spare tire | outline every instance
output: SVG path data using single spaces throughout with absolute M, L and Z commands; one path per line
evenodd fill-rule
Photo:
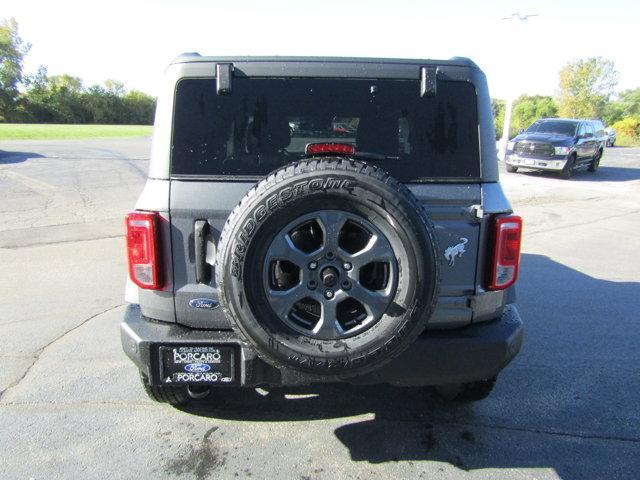
M 250 190 L 230 215 L 221 234 L 216 269 L 222 305 L 240 335 L 254 346 L 261 358 L 277 367 L 291 367 L 314 374 L 344 377 L 367 373 L 396 357 L 422 332 L 434 308 L 439 282 L 439 272 L 433 228 L 423 208 L 407 188 L 381 169 L 355 160 L 336 158 L 322 158 L 294 163 L 275 171 Z

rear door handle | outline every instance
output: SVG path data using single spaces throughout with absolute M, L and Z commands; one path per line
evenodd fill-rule
M 210 279 L 210 268 L 206 261 L 206 250 L 208 230 L 208 222 L 205 220 L 196 220 L 194 224 L 195 261 L 196 277 L 196 281 L 199 283 L 208 283 Z

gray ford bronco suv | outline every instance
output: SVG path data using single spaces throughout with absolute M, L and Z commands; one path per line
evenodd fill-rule
M 125 217 L 129 276 L 126 291 L 127 307 L 120 331 L 124 350 L 140 371 L 143 386 L 152 399 L 177 405 L 234 387 L 289 386 L 331 382 L 432 386 L 448 399 L 478 400 L 488 396 L 500 371 L 515 357 L 522 343 L 523 326 L 514 302 L 523 222 L 513 213 L 500 185 L 491 106 L 484 73 L 469 59 L 455 58 L 446 61 L 354 58 L 210 57 L 184 53 L 169 66 L 158 102 L 148 179 L 134 211 Z

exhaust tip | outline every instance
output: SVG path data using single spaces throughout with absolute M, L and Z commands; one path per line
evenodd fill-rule
M 187 391 L 188 395 L 193 399 L 198 400 L 206 398 L 210 393 L 211 389 L 209 387 L 194 385 L 187 385 Z

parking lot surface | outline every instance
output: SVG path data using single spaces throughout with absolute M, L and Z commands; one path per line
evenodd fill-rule
M 608 148 L 598 173 L 578 172 L 570 181 L 539 173 L 502 174 L 501 179 L 516 211 L 526 220 L 518 304 L 527 329 L 523 351 L 501 375 L 492 396 L 474 405 L 453 405 L 439 400 L 427 389 L 327 386 L 290 390 L 226 392 L 195 408 L 181 410 L 149 401 L 139 385 L 136 370 L 121 351 L 118 324 L 124 309 L 125 264 L 122 216 L 133 207 L 144 181 L 149 152 L 149 138 L 120 140 L 0 142 L 0 427 L 0 477 L 10 479 L 93 478 L 297 478 L 301 479 L 436 478 L 502 478 L 637 479 L 640 474 L 640 320 L 637 306 L 640 295 L 640 148 Z

